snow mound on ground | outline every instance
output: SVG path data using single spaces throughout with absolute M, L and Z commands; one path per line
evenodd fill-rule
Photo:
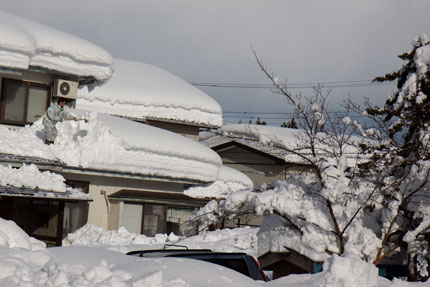
M 128 232 L 124 227 L 121 227 L 117 230 L 105 230 L 101 227 L 97 227 L 91 224 L 87 224 L 82 227 L 73 233 L 68 234 L 67 236 L 63 241 L 63 246 L 82 245 L 119 245 L 142 244 L 161 244 L 165 243 L 169 240 L 167 235 L 163 234 L 158 234 L 154 237 L 147 237 L 144 235 L 140 235 Z
M 7 220 L 0 218 L 0 247 L 13 248 L 19 248 L 33 250 L 39 250 L 43 249 L 46 245 L 42 242 L 30 237 L 11 220 Z
M 101 82 L 110 78 L 113 72 L 113 60 L 110 54 L 98 46 L 87 41 L 58 30 L 49 27 L 5 12 L 0 11 L 0 62 L 3 67 L 26 70 L 30 67 L 37 67 L 75 75 L 92 77 Z
M 0 286 L 59 286 L 55 283 L 64 283 L 65 274 L 59 268 L 52 256 L 46 251 L 45 244 L 42 242 L 30 237 L 12 221 L 6 220 L 0 218 Z
M 41 173 L 35 164 L 25 165 L 17 169 L 10 166 L 0 166 L 0 185 L 5 186 L 24 187 L 34 189 L 38 188 L 48 190 L 59 192 L 65 192 L 66 190 L 65 179 L 61 175 L 46 171 Z
M 362 261 L 358 256 L 351 254 L 345 254 L 341 256 L 334 255 L 325 261 L 323 266 L 324 274 L 325 272 L 323 286 L 330 287 L 375 287 L 379 286 L 378 275 L 378 268 L 372 264 Z
M 177 236 L 172 233 L 170 235 L 164 234 L 157 234 L 153 237 L 148 237 L 142 234 L 136 234 L 128 232 L 123 226 L 116 230 L 108 230 L 89 224 L 87 224 L 76 231 L 67 235 L 63 242 L 63 246 L 121 246 L 117 248 L 108 248 L 124 252 L 141 249 L 152 249 L 163 248 L 164 244 L 175 244 L 184 245 L 190 248 L 199 249 L 210 249 L 214 251 L 227 252 L 244 252 L 251 255 L 256 256 L 258 245 L 257 233 L 258 229 L 247 228 L 225 229 L 206 232 L 190 237 L 183 237 Z
M 222 126 L 222 111 L 218 103 L 205 93 L 172 74 L 162 69 L 152 65 L 138 62 L 115 59 L 115 72 L 108 83 L 91 91 L 85 88 L 79 91 L 77 103 L 77 108 L 144 120 L 177 121 L 197 125 L 205 125 L 217 127 Z
M 235 169 L 225 166 L 221 166 L 219 173 L 218 179 L 214 182 L 206 186 L 199 186 L 191 187 L 184 191 L 185 194 L 191 197 L 198 198 L 218 198 L 223 197 L 234 192 L 253 188 L 253 183 L 250 178 L 243 173 Z

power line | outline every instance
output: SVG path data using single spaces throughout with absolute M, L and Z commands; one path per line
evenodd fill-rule
M 225 116 L 228 116 L 233 117 L 233 116 L 234 114 L 245 115 L 285 115 L 289 116 L 294 115 L 296 114 L 293 112 L 275 112 L 255 111 L 251 111 L 253 112 L 247 111 L 223 111 L 223 114 L 229 114 Z M 328 112 L 323 112 L 325 113 L 335 115 L 344 115 L 345 113 L 341 111 L 326 111 Z M 361 115 L 357 115 L 350 115 L 350 117 L 361 117 Z M 233 114 L 233 115 L 229 115 L 232 114 Z
M 286 88 L 295 89 L 304 89 L 313 88 L 319 86 L 330 88 L 352 88 L 363 87 L 382 86 L 393 85 L 396 83 L 387 83 L 373 82 L 370 80 L 354 80 L 352 81 L 337 81 L 316 83 L 301 83 L 285 84 Z M 200 82 L 189 82 L 191 85 L 203 87 L 222 88 L 235 88 L 258 89 L 274 89 L 275 87 L 271 84 L 233 83 L 222 83 Z

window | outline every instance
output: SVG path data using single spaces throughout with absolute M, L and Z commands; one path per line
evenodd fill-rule
M 15 125 L 23 125 L 31 123 L 42 117 L 49 105 L 51 88 L 47 85 L 22 81 L 7 79 L 3 79 L 1 98 L 1 102 L 0 123 L 3 123 Z
M 72 187 L 73 189 L 77 189 L 82 192 L 88 194 L 89 192 L 89 185 L 90 183 L 86 181 L 80 181 L 70 180 L 66 180 L 65 183 L 68 186 Z
M 190 216 L 197 209 L 194 207 L 181 207 L 169 206 L 164 204 L 146 203 L 137 203 L 125 202 L 123 208 L 121 221 L 120 225 L 125 227 L 130 232 L 139 234 L 143 234 L 147 236 L 154 236 L 159 233 L 165 233 L 169 234 L 172 232 L 177 235 L 184 235 L 186 231 L 185 228 Z

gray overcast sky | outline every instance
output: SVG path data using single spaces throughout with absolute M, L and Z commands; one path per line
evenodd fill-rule
M 3 0 L 1 6 L 2 10 L 40 22 L 91 41 L 103 47 L 115 57 L 154 64 L 177 75 L 183 79 L 192 82 L 269 84 L 257 65 L 251 50 L 251 45 L 266 66 L 282 79 L 288 79 L 289 83 L 318 83 L 338 81 L 367 80 L 399 68 L 402 63 L 396 56 L 411 49 L 411 39 L 420 34 L 430 34 L 430 0 L 215 0 L 156 0 L 152 1 L 138 0 L 38 0 Z M 282 98 L 264 89 L 212 88 L 200 88 L 219 102 L 225 112 L 238 111 L 282 112 L 290 110 Z M 363 97 L 370 97 L 376 104 L 382 104 L 394 85 L 362 88 L 338 88 L 334 90 L 332 100 L 333 110 L 337 110 L 336 103 L 349 94 L 359 103 Z M 268 122 L 277 123 L 283 120 L 270 118 L 280 116 L 265 114 Z M 226 117 L 226 123 L 238 120 Z M 243 115 L 242 120 L 247 121 L 247 115 Z M 306 88 L 302 93 L 311 93 Z

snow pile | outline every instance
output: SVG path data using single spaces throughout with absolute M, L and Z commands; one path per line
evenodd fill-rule
M 0 154 L 10 154 L 18 156 L 32 157 L 37 158 L 41 158 L 54 161 L 57 160 L 56 156 L 50 150 L 48 146 L 43 143 L 40 132 L 31 128 L 26 127 L 18 130 L 14 129 L 10 129 L 0 124 Z
M 110 246 L 109 249 L 120 251 L 124 253 L 135 250 L 144 249 L 152 249 L 163 248 L 165 244 L 177 244 L 186 246 L 195 249 L 210 249 L 214 251 L 225 252 L 244 252 L 251 255 L 256 256 L 258 245 L 257 233 L 258 229 L 244 228 L 218 230 L 210 232 L 206 232 L 190 237 L 180 237 L 173 234 L 158 234 L 153 237 L 148 237 L 142 234 L 136 234 L 128 232 L 123 226 L 116 230 L 105 230 L 102 228 L 87 224 L 76 231 L 67 235 L 63 242 L 63 246 Z
M 251 279 L 230 269 L 209 263 L 190 259 L 169 258 L 151 259 L 143 259 L 133 256 L 129 256 L 103 248 L 91 247 L 62 247 L 45 249 L 44 243 L 28 237 L 15 223 L 0 218 L 0 286 L 32 286 L 36 287 L 49 286 L 55 287 L 80 286 L 110 286 L 133 287 L 146 286 L 150 287 L 173 286 L 236 286 L 250 287 L 260 285 Z
M 12 221 L 5 220 L 0 217 L 0 285 L 5 286 L 58 286 L 64 283 L 65 275 L 59 268 L 52 256 L 46 251 L 44 243 L 33 238 L 31 238 Z
M 115 59 L 115 72 L 108 83 L 89 92 L 86 88 L 79 91 L 77 103 L 77 108 L 144 120 L 149 119 L 164 121 L 175 121 L 189 124 L 218 127 L 222 125 L 222 113 L 220 105 L 205 93 L 172 74 L 155 66 L 137 62 Z
M 325 261 L 323 267 L 324 273 L 324 282 L 323 286 L 330 287 L 375 287 L 379 286 L 378 277 L 378 268 L 372 264 L 363 261 L 355 255 L 350 254 L 346 254 L 342 256 L 334 255 Z
M 59 192 L 66 192 L 66 186 L 64 182 L 66 180 L 60 175 L 48 171 L 40 172 L 34 163 L 30 165 L 24 165 L 18 169 L 14 168 L 10 166 L 4 166 L 0 165 L 0 185 L 5 186 L 24 187 L 34 189 L 42 189 Z
M 72 233 L 69 233 L 65 239 L 64 237 L 62 244 L 63 246 L 82 245 L 119 245 L 142 244 L 163 244 L 167 242 L 171 242 L 168 235 L 163 234 L 158 234 L 154 237 L 148 237 L 144 235 L 140 234 L 136 234 L 128 232 L 124 227 L 121 227 L 117 230 L 104 230 L 103 228 L 94 226 L 95 225 L 87 224 Z M 176 236 L 173 236 L 174 241 L 178 240 Z
M 38 67 L 68 74 L 73 74 L 79 76 L 92 77 L 101 82 L 110 78 L 113 72 L 113 60 L 110 54 L 103 49 L 89 42 L 61 31 L 46 26 L 11 14 L 0 11 L 0 62 L 2 67 L 15 69 L 26 70 L 32 67 Z
M 87 118 L 89 122 L 81 121 L 65 121 L 57 124 L 58 135 L 54 144 L 49 146 L 44 144 L 44 128 L 40 120 L 29 127 L 25 127 L 19 131 L 6 129 L 0 129 L 1 134 L 0 141 L 0 153 L 5 153 L 26 156 L 31 156 L 35 154 L 44 159 L 59 159 L 69 167 L 96 169 L 102 171 L 116 171 L 153 176 L 197 180 L 207 182 L 217 180 L 221 160 L 215 152 L 196 142 L 177 134 L 143 124 L 108 115 L 76 110 L 69 110 L 79 118 Z
M 229 194 L 237 191 L 249 189 L 253 189 L 253 183 L 250 178 L 241 172 L 235 169 L 225 166 L 221 166 L 219 173 L 218 179 L 214 182 L 206 186 L 199 186 L 191 187 L 184 191 L 185 194 L 191 197 L 198 198 L 219 198 L 224 197 Z
M 372 265 L 361 261 L 355 255 L 335 256 L 328 259 L 324 264 L 324 271 L 320 273 L 311 275 L 307 274 L 292 275 L 269 282 L 258 282 L 230 269 L 202 261 L 183 258 L 168 258 L 144 259 L 133 256 L 128 256 L 110 249 L 116 249 L 122 252 L 144 248 L 153 249 L 159 248 L 158 244 L 120 246 L 94 247 L 75 246 L 50 248 L 46 249 L 44 243 L 29 237 L 14 222 L 0 219 L 0 286 L 46 286 L 57 287 L 78 286 L 135 287 L 146 286 L 150 287 L 173 286 L 181 287 L 190 286 L 219 286 L 250 287 L 256 286 L 285 287 L 393 287 L 421 287 L 428 286 L 429 282 L 423 283 L 413 283 L 396 280 L 392 282 L 377 276 L 377 269 Z M 185 239 L 184 243 L 192 248 L 209 248 L 214 250 L 231 252 L 244 251 L 245 249 L 238 250 L 239 246 L 248 246 L 255 239 L 255 233 L 253 229 L 220 230 Z M 87 229 L 87 233 L 94 232 L 100 234 L 100 231 L 92 227 Z M 118 238 L 110 236 L 111 243 L 118 243 Z

